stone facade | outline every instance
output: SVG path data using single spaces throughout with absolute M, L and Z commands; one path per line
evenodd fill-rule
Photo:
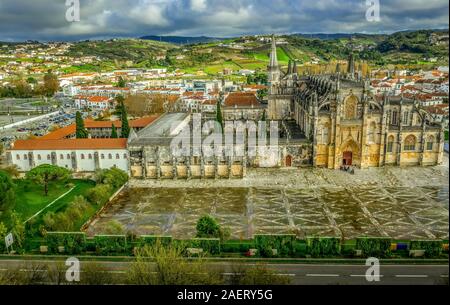
M 351 70 L 342 76 L 339 72 L 333 75 L 298 76 L 296 66 L 292 68 L 290 64 L 286 74 L 278 80 L 279 72 L 275 73 L 279 66 L 269 68 L 269 80 L 274 80 L 270 85 L 268 116 L 271 120 L 294 121 L 312 144 L 313 157 L 312 166 L 338 169 L 342 166 L 356 166 L 360 168 L 378 167 L 386 165 L 406 166 L 411 165 L 437 165 L 442 163 L 444 140 L 444 130 L 442 125 L 435 122 L 416 100 L 407 99 L 400 96 L 373 96 L 370 92 L 369 81 L 362 79 L 360 73 Z M 354 59 L 351 55 L 350 62 Z

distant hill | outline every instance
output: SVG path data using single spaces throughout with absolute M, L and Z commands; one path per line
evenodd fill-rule
M 195 37 L 173 36 L 161 36 L 152 35 L 148 36 L 144 36 L 139 39 L 145 40 L 149 40 L 165 42 L 175 44 L 194 44 L 203 43 L 214 42 L 219 41 L 224 39 L 218 38 L 201 36 L 199 37 Z

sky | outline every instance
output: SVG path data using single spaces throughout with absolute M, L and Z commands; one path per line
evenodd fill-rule
M 126 37 L 140 37 L 144 35 L 234 37 L 251 34 L 330 33 L 389 33 L 406 30 L 449 28 L 449 0 L 444 0 L 0 0 L 0 41 L 11 41 L 37 40 L 44 41 L 73 41 L 89 39 L 102 39 Z M 80 1 L 80 22 L 67 22 L 66 11 L 73 8 L 70 3 Z M 367 10 L 372 7 L 366 2 L 379 2 L 380 21 L 369 22 L 366 17 Z

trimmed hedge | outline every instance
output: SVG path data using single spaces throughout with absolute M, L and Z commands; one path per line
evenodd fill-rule
M 198 238 L 190 240 L 187 244 L 189 246 L 186 248 L 199 248 L 203 249 L 203 251 L 213 255 L 216 254 L 220 254 L 221 250 L 221 244 L 220 239 L 210 238 L 212 239 L 204 238 Z
M 53 254 L 59 253 L 58 247 L 64 247 L 64 253 L 71 254 L 79 254 L 85 251 L 86 238 L 86 234 L 81 232 L 74 232 L 70 233 L 62 232 L 47 232 L 45 238 L 45 242 L 48 248 L 48 253 Z
M 305 257 L 307 254 L 307 243 L 303 240 L 299 240 L 295 241 L 293 246 L 294 250 L 294 253 L 295 257 Z
M 390 256 L 391 250 L 392 239 L 388 238 L 357 238 L 356 245 L 356 249 L 362 251 L 362 255 L 366 257 L 375 257 L 379 258 L 386 257 Z
M 222 244 L 221 245 L 221 250 L 222 252 L 231 253 L 244 253 L 255 247 L 254 243 L 252 241 L 246 242 L 235 242 L 229 241 Z
M 108 255 L 120 253 L 126 253 L 128 249 L 127 246 L 127 237 L 124 235 L 98 235 L 94 237 L 96 253 L 102 255 Z
M 173 239 L 172 238 L 171 236 L 157 236 L 143 235 L 138 237 L 138 245 L 141 246 L 147 246 L 145 245 L 151 246 L 155 245 L 158 241 L 164 246 L 167 246 L 171 244 Z
M 424 250 L 425 252 L 425 257 L 430 258 L 434 257 L 438 257 L 442 254 L 443 242 L 442 240 L 413 240 L 410 245 L 410 249 L 413 250 Z
M 341 242 L 340 238 L 334 237 L 307 237 L 307 253 L 313 257 L 336 256 L 340 255 L 341 251 Z
M 259 254 L 264 257 L 273 257 L 272 249 L 277 249 L 278 255 L 285 256 L 289 256 L 293 255 L 294 251 L 294 243 L 296 240 L 296 234 L 290 234 L 282 235 L 270 234 L 266 235 L 260 234 L 262 235 L 255 235 L 254 238 L 255 244 Z

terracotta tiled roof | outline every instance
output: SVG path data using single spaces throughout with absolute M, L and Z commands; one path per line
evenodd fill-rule
M 105 102 L 109 100 L 110 100 L 110 98 L 101 96 L 92 96 L 88 98 L 88 101 L 91 102 Z
M 249 107 L 254 106 L 256 107 L 261 106 L 255 95 L 256 94 L 250 93 L 237 92 L 233 93 L 230 93 L 226 99 L 225 102 L 225 107 Z
M 127 144 L 127 139 L 74 139 L 52 140 L 46 140 L 39 139 L 35 140 L 18 140 L 13 143 L 11 150 L 69 150 L 92 149 L 125 149 Z
M 50 133 L 39 138 L 41 140 L 51 140 L 64 139 L 64 138 L 76 133 L 76 125 L 74 124 L 67 126 L 54 131 Z
M 43 136 L 38 139 L 41 140 L 54 140 L 63 139 L 72 135 L 75 135 L 76 131 L 76 126 L 77 125 L 73 124 L 66 127 L 62 128 Z M 104 121 L 84 120 L 85 126 L 86 129 L 99 128 L 111 128 L 113 124 L 118 128 L 122 127 L 121 121 Z M 130 127 L 135 128 L 143 128 L 149 125 L 159 118 L 159 115 L 154 115 L 130 121 Z

